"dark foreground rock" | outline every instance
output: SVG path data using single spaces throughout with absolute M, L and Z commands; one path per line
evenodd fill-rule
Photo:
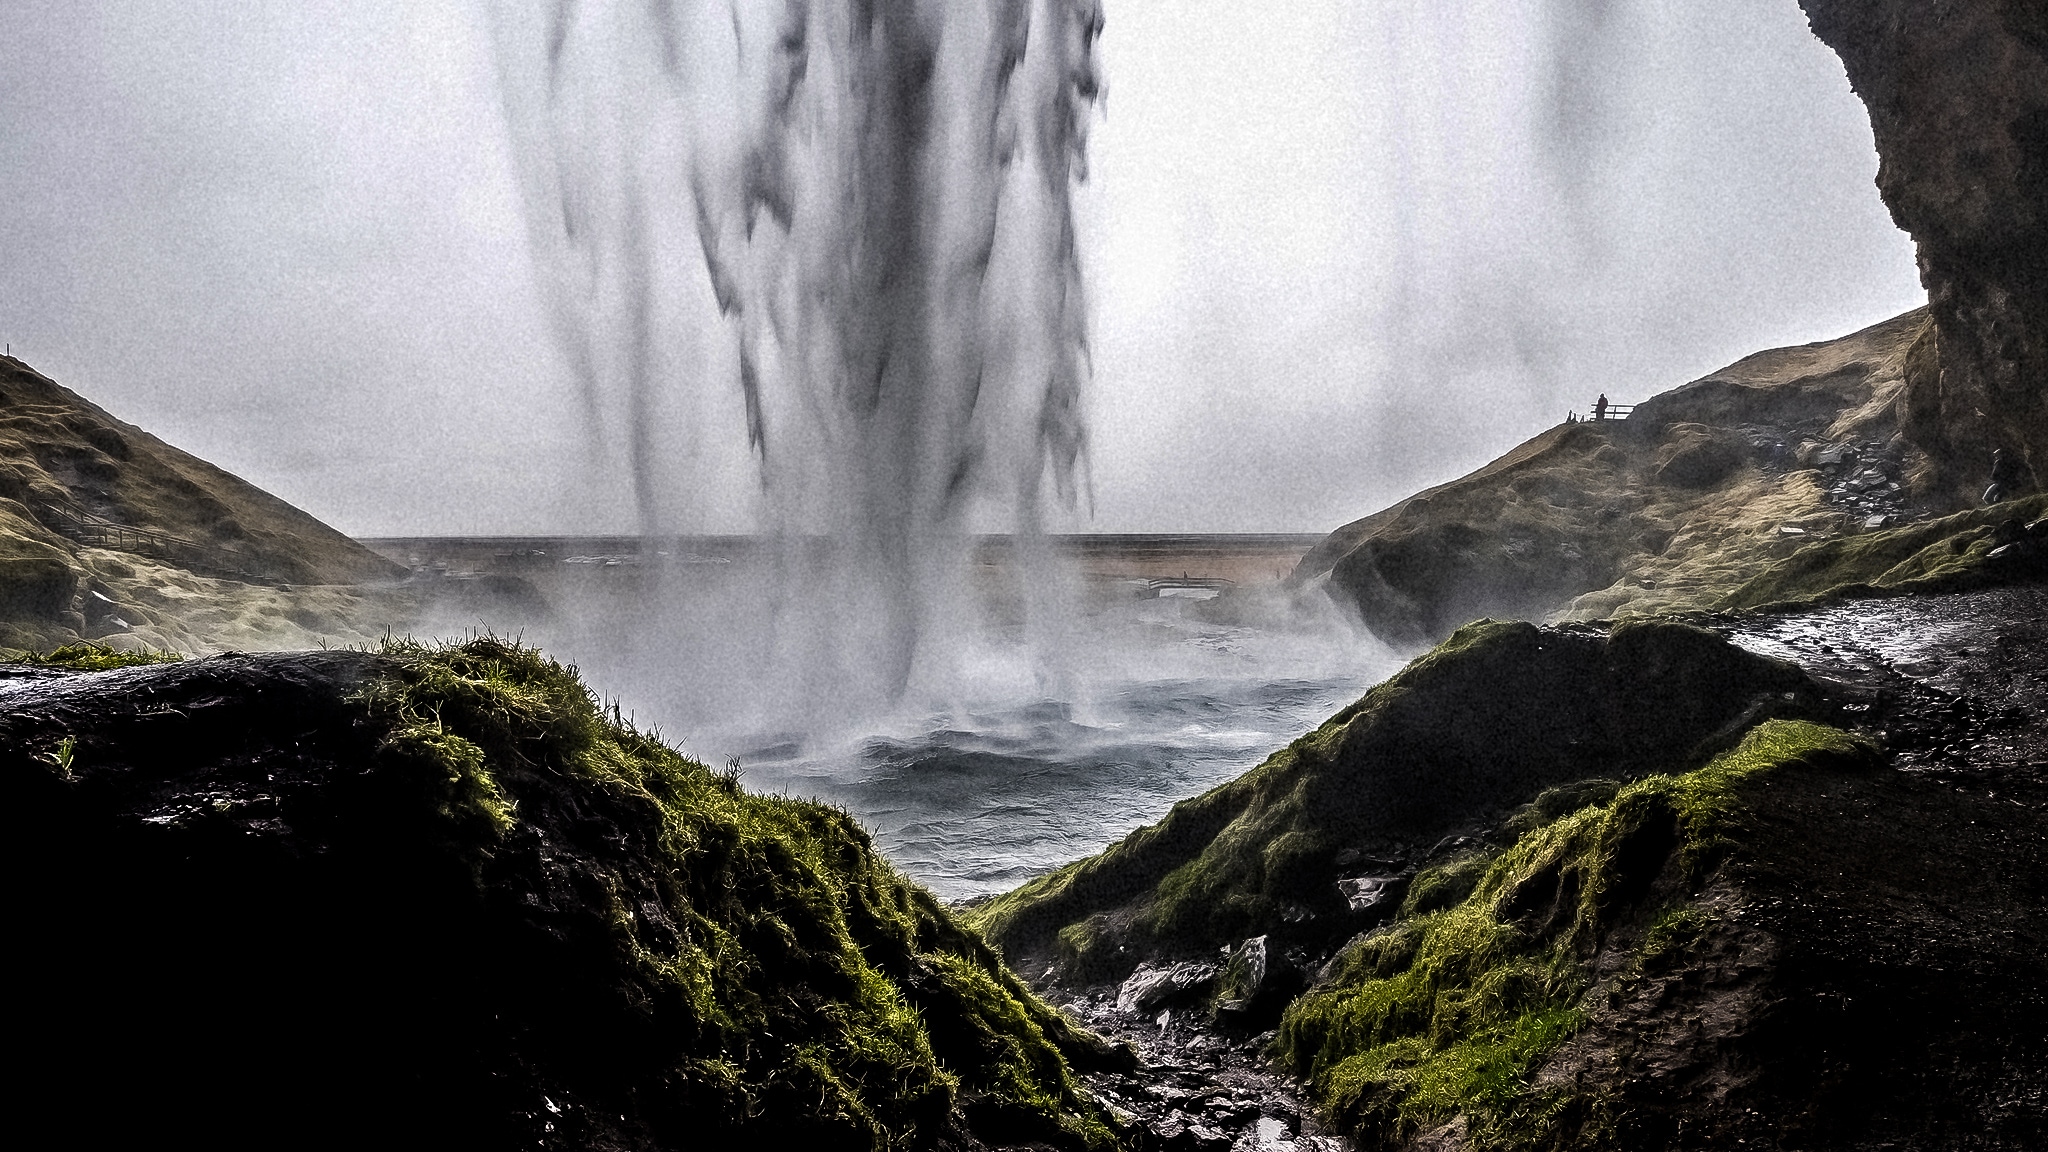
M 1419 868 L 1467 853 L 1498 821 L 1547 790 L 1597 775 L 1623 781 L 1653 771 L 1704 762 L 1766 717 L 1819 714 L 1824 708 L 1815 685 L 1790 665 L 1753 655 L 1697 628 L 1652 621 L 1603 629 L 1481 622 L 1468 628 L 1245 776 L 1177 806 L 1159 824 L 1138 830 L 1117 845 L 974 909 L 971 916 L 1023 971 L 1087 983 L 1124 980 L 1142 963 L 1205 961 L 1223 965 L 1201 994 L 1248 1029 L 1269 1026 L 1310 958 L 1389 917 L 1401 905 Z M 1264 938 L 1257 988 L 1231 978 L 1226 962 L 1253 938 Z M 1238 1003 L 1270 1012 L 1232 1011 Z
M 1583 712 L 1494 743 L 1501 763 L 1540 761 L 1540 744 L 1576 752 L 1576 775 L 1490 825 L 1441 838 L 1383 886 L 1356 883 L 1354 861 L 1322 860 L 1323 908 L 1374 908 L 1356 936 L 1318 948 L 1310 918 L 1278 918 L 1260 945 L 1307 984 L 1287 987 L 1277 1033 L 1255 1033 L 1227 1009 L 1243 998 L 1250 940 L 1206 952 L 1131 930 L 1143 917 L 1111 915 L 1052 944 L 1111 942 L 1139 955 L 1128 977 L 1054 960 L 1037 980 L 1044 993 L 1104 1033 L 1129 1039 L 1147 1056 L 1150 1072 L 1095 1077 L 1098 1095 L 1154 1138 L 1176 1147 L 1311 1148 L 1345 1136 L 1364 1149 L 2029 1149 L 2048 1145 L 2048 590 L 2038 583 L 1968 593 L 1869 600 L 1698 620 L 1745 650 L 1797 665 L 1800 720 L 1741 715 L 1742 741 L 1647 772 L 1589 734 Z M 1089 881 L 1100 892 L 1122 862 L 1117 849 L 1069 871 L 1067 887 L 1030 888 L 978 911 L 1017 956 L 1030 956 L 1029 914 Z M 1579 680 L 1575 694 L 1614 711 L 1626 698 L 1614 681 Z M 1508 672 L 1460 684 L 1466 703 L 1504 694 Z M 1442 711 L 1432 730 L 1454 743 L 1472 714 Z M 1257 889 L 1225 887 L 1211 907 L 1255 904 Z M 1140 910 L 1169 886 L 1125 885 Z M 1502 661 L 1534 674 L 1534 645 Z
M 1114 1125 L 1079 1090 L 1073 1070 L 1130 1068 L 1129 1055 L 1077 1030 L 1026 992 L 982 943 L 877 857 L 850 817 L 820 805 L 754 796 L 603 713 L 572 674 L 521 649 L 484 640 L 456 650 L 234 656 L 70 675 L 26 668 L 0 683 L 0 772 L 18 987 L 9 1022 L 18 1121 L 77 1147 L 201 1140 L 208 1145 L 669 1149 L 737 1144 L 834 1148 L 1116 1147 Z

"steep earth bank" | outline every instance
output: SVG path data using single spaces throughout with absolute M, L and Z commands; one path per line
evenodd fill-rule
M 115 647 L 205 651 L 223 647 L 282 648 L 369 641 L 413 615 L 415 594 L 385 586 L 406 576 L 406 571 L 289 504 L 120 420 L 11 357 L 0 357 L 0 648 L 38 649 L 92 639 Z
M 1308 554 L 1289 579 L 1298 587 L 1318 582 L 1375 634 L 1395 645 L 1421 646 L 1480 616 L 1560 621 L 1759 605 L 1757 581 L 1774 572 L 1801 572 L 1893 591 L 1955 586 L 1991 574 L 1970 575 L 1990 553 L 2048 508 L 2037 495 L 1961 512 L 1937 477 L 1937 458 L 1900 433 L 1899 404 L 1913 347 L 1930 323 L 1918 310 L 1837 341 L 1763 352 L 1644 402 L 1624 419 L 1560 425 L 1477 471 L 1339 529 Z M 1966 529 L 1978 534 L 1952 557 L 1910 558 L 1934 538 L 1956 541 Z
M 848 815 L 817 804 L 757 796 L 623 724 L 565 670 L 528 651 L 484 640 L 458 649 L 230 656 L 81 672 L 13 665 L 0 680 L 0 805 L 23 989 L 11 1015 L 16 1095 L 31 1126 L 74 1146 L 200 1140 L 210 1146 L 676 1149 L 759 1140 L 764 1146 L 834 1148 L 1122 1147 L 1112 1121 L 1077 1088 L 1074 1071 L 1129 1069 L 1130 1055 L 1078 1030 L 1027 992 L 979 939 L 880 859 Z
M 1363 1148 L 2036 1148 L 2048 1131 L 2048 710 L 2048 587 L 2040 584 L 1697 620 L 1727 640 L 1662 623 L 1598 629 L 1476 625 L 1241 781 L 1193 801 L 1108 852 L 969 912 L 1050 998 L 1105 1032 L 1134 1038 L 1166 1075 L 1098 1078 L 1103 1097 L 1181 1147 L 1255 1146 L 1284 1147 L 1301 1107 L 1262 1067 L 1267 1056 L 1308 1079 L 1307 1098 Z M 1330 795 L 1337 779 L 1400 817 L 1374 828 Z M 1726 687 L 1720 704 L 1669 714 L 1656 698 L 1698 699 L 1685 668 Z M 1614 736 L 1612 716 L 1666 718 L 1675 732 Z M 1200 887 L 1204 917 L 1173 914 Z

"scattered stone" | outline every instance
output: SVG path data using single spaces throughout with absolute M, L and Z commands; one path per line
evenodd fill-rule
M 1117 999 L 1117 1010 L 1142 1016 L 1207 990 L 1218 974 L 1217 965 L 1188 962 L 1165 968 L 1142 967 L 1132 974 L 1120 988 Z
M 1399 876 L 1367 876 L 1340 880 L 1336 884 L 1345 897 L 1352 912 L 1364 912 L 1384 904 L 1391 903 L 1403 878 Z

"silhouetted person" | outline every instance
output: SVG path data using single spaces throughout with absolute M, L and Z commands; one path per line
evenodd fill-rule
M 2022 466 L 2016 458 L 2007 455 L 2003 449 L 1998 449 L 1993 452 L 1990 483 L 1983 495 L 1984 504 L 1995 504 L 2006 498 L 2021 479 Z
M 1604 420 L 1608 406 L 1608 400 L 1603 392 L 1598 398 L 1594 407 L 1594 417 L 1595 421 Z

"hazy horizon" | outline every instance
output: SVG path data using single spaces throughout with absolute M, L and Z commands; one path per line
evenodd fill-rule
M 1751 0 L 1706 11 L 1664 0 L 1598 5 L 1605 22 L 1577 31 L 1477 4 L 1301 4 L 1263 13 L 1201 0 L 1110 1 L 1100 50 L 1109 85 L 1078 210 L 1093 315 L 1095 376 L 1087 391 L 1095 517 L 1049 523 L 1058 532 L 1323 532 L 1484 462 L 1603 392 L 1637 400 L 1764 348 L 1840 336 L 1922 303 L 1909 241 L 1892 226 L 1870 180 L 1877 166 L 1864 109 L 1791 0 Z M 482 12 L 464 3 L 244 6 L 154 2 L 9 7 L 14 56 L 0 84 L 0 333 L 18 357 L 117 414 L 359 536 L 626 534 L 635 510 L 615 452 L 585 436 L 574 391 L 540 317 Z M 734 387 L 711 380 L 732 402 L 696 427 L 662 432 L 698 481 L 697 531 L 743 531 L 752 476 Z

